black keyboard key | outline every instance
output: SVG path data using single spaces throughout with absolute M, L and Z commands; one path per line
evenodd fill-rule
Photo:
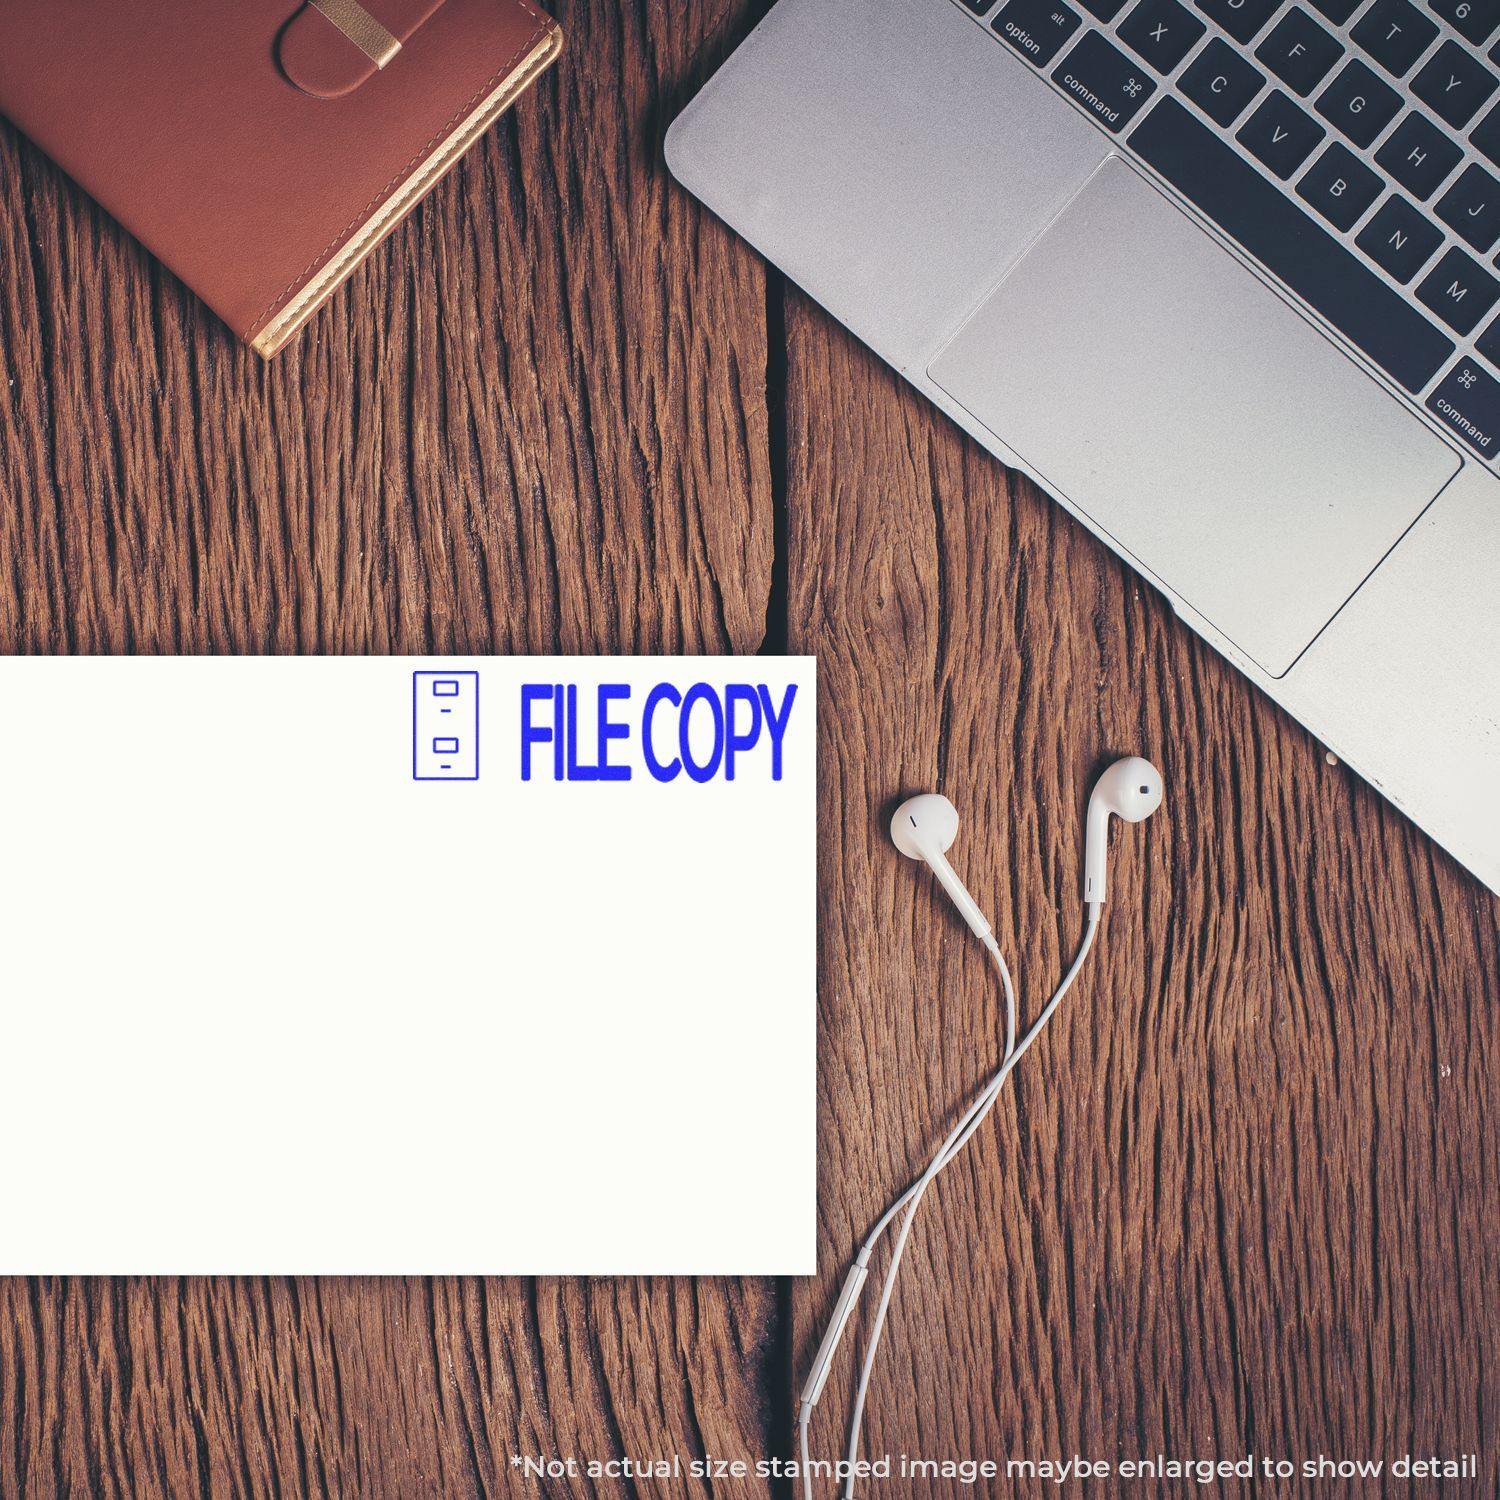
M 1363 0 L 1311 0 L 1314 7 L 1331 22 L 1338 26 L 1345 25 Z
M 1463 335 L 1470 333 L 1491 309 L 1500 293 L 1500 283 L 1461 250 L 1449 248 L 1416 289 L 1418 299 L 1435 312 L 1455 331 Z
M 1132 132 L 1130 143 L 1143 159 L 1186 198 L 1408 390 L 1424 387 L 1453 351 L 1453 344 L 1303 210 L 1172 97 L 1162 99 Z
M 963 0 L 963 2 L 974 14 L 981 14 L 987 11 L 993 0 Z
M 1264 84 L 1263 76 L 1220 38 L 1214 37 L 1179 78 L 1178 88 L 1220 126 L 1228 126 L 1239 116 Z
M 1298 184 L 1297 193 L 1338 229 L 1348 231 L 1361 218 L 1381 193 L 1381 179 L 1341 143 L 1333 142 Z
M 1080 16 L 1059 0 L 1009 0 L 992 23 L 992 28 L 1018 52 L 1039 67 L 1049 64 L 1080 25 Z
M 1500 384 L 1473 360 L 1465 356 L 1455 364 L 1426 402 L 1427 407 L 1477 452 L 1487 458 L 1493 458 L 1496 452 L 1496 439 L 1500 432 Z
M 1467 40 L 1477 46 L 1482 45 L 1489 37 L 1500 22 L 1500 0 L 1428 0 L 1431 9 L 1446 20 Z
M 1498 369 L 1500 369 L 1500 319 L 1496 319 L 1475 342 L 1475 347 L 1482 356 Z
M 1352 40 L 1395 76 L 1402 77 L 1438 34 L 1438 26 L 1404 0 L 1376 0 L 1351 33 Z
M 1282 91 L 1276 89 L 1265 99 L 1237 133 L 1236 139 L 1283 181 L 1291 176 L 1323 138 L 1326 133 Z
M 1438 202 L 1435 210 L 1437 218 L 1449 226 L 1470 246 L 1481 253 L 1489 251 L 1500 236 L 1500 183 L 1478 165 L 1470 165 Z
M 1090 32 L 1077 44 L 1051 76 L 1106 129 L 1116 133 L 1130 122 L 1155 90 L 1155 84 L 1140 67 L 1115 48 L 1098 32 Z
M 1418 200 L 1426 200 L 1458 163 L 1462 155 L 1461 148 L 1422 116 L 1412 111 L 1405 117 L 1382 145 L 1376 156 L 1376 163 Z
M 1361 147 L 1369 147 L 1395 115 L 1401 104 L 1399 95 L 1386 85 L 1367 67 L 1357 60 L 1351 60 L 1319 98 L 1316 105 L 1317 111 Z
M 1280 0 L 1195 0 L 1196 5 L 1235 40 L 1243 45 L 1248 43 L 1279 7 Z
M 1256 50 L 1256 58 L 1299 95 L 1305 97 L 1327 74 L 1343 52 L 1342 44 L 1320 26 L 1302 9 L 1294 5 L 1275 25 Z
M 1171 73 L 1205 33 L 1206 26 L 1175 0 L 1140 0 L 1117 30 L 1120 39 L 1161 73 Z
M 1440 118 L 1456 128 L 1465 127 L 1498 86 L 1496 78 L 1457 43 L 1449 41 L 1443 44 L 1413 79 L 1411 87 L 1414 94 L 1428 104 Z
M 1395 279 L 1404 285 L 1410 281 L 1436 250 L 1443 240 L 1442 232 L 1399 196 L 1391 195 L 1356 238 L 1356 244 Z
M 1082 0 L 1083 8 L 1100 21 L 1106 24 L 1113 21 L 1124 6 L 1125 0 Z
M 1500 165 L 1500 107 L 1493 109 L 1470 135 L 1470 139 L 1476 149 L 1492 161 Z

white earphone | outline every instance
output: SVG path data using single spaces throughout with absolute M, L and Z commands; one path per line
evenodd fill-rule
M 1113 762 L 1097 780 L 1089 798 L 1086 827 L 1084 897 L 1087 915 L 1085 932 L 1068 971 L 1020 1042 L 1016 1042 L 1016 1004 L 1012 980 L 991 925 L 945 857 L 958 831 L 958 812 L 942 794 L 926 793 L 907 799 L 893 813 L 891 839 L 902 853 L 927 863 L 967 923 L 994 957 L 1001 977 L 1006 1007 L 1006 1041 L 1001 1065 L 951 1129 L 924 1171 L 884 1214 L 867 1237 L 849 1271 L 800 1397 L 799 1429 L 804 1497 L 813 1500 L 809 1436 L 811 1415 L 823 1392 L 835 1355 L 867 1277 L 871 1253 L 888 1226 L 904 1211 L 872 1325 L 852 1407 L 843 1491 L 844 1500 L 852 1500 L 864 1404 L 895 1281 L 917 1207 L 930 1184 L 964 1146 L 987 1117 L 1013 1067 L 1038 1036 L 1073 983 L 1094 941 L 1106 892 L 1108 825 L 1111 815 L 1136 824 L 1161 807 L 1164 787 L 1160 773 L 1147 760 L 1131 755 Z
M 989 944 L 993 938 L 991 925 L 945 857 L 957 835 L 959 820 L 957 809 L 947 797 L 937 793 L 926 793 L 908 799 L 896 809 L 891 822 L 891 837 L 898 850 L 909 857 L 922 859 L 929 865 L 969 926 L 981 940 Z
M 1150 762 L 1138 756 L 1129 756 L 1118 760 L 1108 767 L 1095 784 L 1088 804 L 1085 851 L 1085 901 L 1096 906 L 1106 899 L 1106 877 L 1108 821 L 1111 814 L 1131 823 L 1141 822 L 1162 805 L 1163 787 L 1161 775 Z

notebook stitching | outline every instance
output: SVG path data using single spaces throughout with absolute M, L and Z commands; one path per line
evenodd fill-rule
M 520 57 L 531 49 L 546 31 L 551 21 L 525 0 L 515 0 L 520 9 L 537 23 L 535 29 L 455 113 L 444 125 L 438 128 L 430 138 L 370 201 L 286 287 L 251 323 L 243 336 L 247 341 L 329 257 L 371 213 L 407 176 L 415 165 L 431 152 L 434 147 L 515 64 Z

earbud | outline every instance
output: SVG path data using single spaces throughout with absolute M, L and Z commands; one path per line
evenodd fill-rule
M 1162 776 L 1149 761 L 1137 756 L 1128 756 L 1116 761 L 1104 771 L 1093 788 L 1088 804 L 1085 861 L 1085 901 L 1092 906 L 1102 905 L 1106 896 L 1106 874 L 1109 816 L 1114 815 L 1131 824 L 1141 822 L 1160 807 L 1163 799 Z
M 923 793 L 898 806 L 891 820 L 892 841 L 904 855 L 926 861 L 970 926 L 994 955 L 1006 1002 L 1005 1048 L 1002 1062 L 938 1148 L 922 1175 L 897 1199 L 869 1232 L 849 1272 L 800 1397 L 798 1425 L 804 1472 L 809 1472 L 809 1432 L 813 1411 L 821 1397 L 837 1349 L 855 1310 L 877 1242 L 892 1224 L 899 1222 L 855 1395 L 850 1422 L 843 1500 L 852 1500 L 862 1421 L 874 1362 L 896 1278 L 916 1211 L 933 1180 L 957 1155 L 984 1122 L 1013 1068 L 1035 1041 L 1072 986 L 1100 930 L 1100 908 L 1105 898 L 1108 822 L 1112 814 L 1132 823 L 1143 821 L 1162 804 L 1163 788 L 1161 774 L 1147 761 L 1134 755 L 1114 762 L 1095 783 L 1088 804 L 1085 858 L 1086 928 L 1070 967 L 1022 1038 L 1016 1039 L 1016 1003 L 1013 981 L 989 924 L 944 857 L 958 831 L 958 811 L 944 795 Z
M 909 857 L 921 859 L 928 864 L 973 931 L 988 944 L 992 941 L 990 924 L 944 856 L 957 834 L 959 820 L 955 805 L 942 794 L 928 793 L 910 798 L 898 807 L 892 817 L 891 836 L 898 850 Z

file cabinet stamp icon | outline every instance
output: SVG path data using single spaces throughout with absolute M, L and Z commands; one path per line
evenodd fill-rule
M 412 776 L 416 781 L 475 781 L 479 779 L 479 676 L 477 671 L 418 670 L 412 673 Z

